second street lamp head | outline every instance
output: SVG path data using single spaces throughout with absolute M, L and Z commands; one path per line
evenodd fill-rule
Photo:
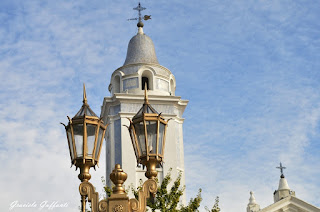
M 98 164 L 102 145 L 107 125 L 105 125 L 101 119 L 92 111 L 87 102 L 85 87 L 83 84 L 83 104 L 81 108 L 71 120 L 68 116 L 69 122 L 65 127 L 67 135 L 68 143 L 72 165 L 74 165 L 78 168 L 79 166 L 80 170 L 79 179 L 82 181 L 87 181 L 92 177 L 89 173 L 90 167 L 94 167 Z
M 166 133 L 167 121 L 150 105 L 148 101 L 147 90 L 146 91 L 147 86 L 145 86 L 145 98 L 144 103 L 142 107 L 134 117 L 130 121 L 129 131 L 138 164 L 141 164 L 147 167 L 146 177 L 150 179 L 157 176 L 156 166 L 161 165 L 163 161 L 164 156 L 165 138 Z

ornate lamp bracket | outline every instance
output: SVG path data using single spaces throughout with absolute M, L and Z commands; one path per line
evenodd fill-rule
M 130 212 L 145 212 L 146 210 L 147 199 L 150 198 L 150 193 L 152 193 L 155 197 L 155 195 L 157 191 L 157 184 L 155 180 L 153 179 L 147 179 L 149 180 L 145 181 L 143 185 L 141 190 L 139 192 L 139 202 L 137 199 L 133 198 L 129 201 Z
M 82 208 L 83 212 L 85 212 L 86 198 L 88 198 L 88 202 L 91 202 L 92 212 L 98 212 L 97 208 L 98 204 L 99 196 L 98 192 L 95 192 L 95 188 L 94 187 L 90 182 L 86 181 L 85 181 L 81 183 L 79 187 L 79 190 L 81 197 Z
M 143 183 L 142 189 L 139 192 L 139 200 L 133 198 L 129 200 L 129 198 L 125 192 L 122 186 L 126 179 L 127 175 L 121 168 L 118 163 L 115 168 L 110 175 L 110 179 L 114 182 L 115 186 L 111 195 L 108 199 L 99 201 L 99 194 L 95 190 L 94 186 L 90 182 L 86 181 L 82 182 L 79 187 L 79 191 L 81 196 L 82 208 L 82 212 L 85 212 L 86 205 L 86 201 L 88 198 L 88 202 L 91 202 L 91 211 L 94 212 L 146 212 L 147 199 L 150 198 L 150 194 L 156 195 L 157 189 L 157 182 L 153 179 L 149 179 Z

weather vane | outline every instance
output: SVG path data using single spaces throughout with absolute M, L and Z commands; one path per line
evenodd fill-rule
M 285 176 L 283 174 L 283 169 L 286 169 L 286 167 L 283 167 L 281 162 L 280 161 L 280 166 L 275 168 L 281 169 L 280 170 L 281 174 L 281 176 Z
M 142 19 L 142 17 L 141 12 L 142 11 L 146 9 L 146 8 L 141 6 L 140 1 L 138 5 L 138 6 L 134 8 L 133 9 L 133 10 L 137 10 L 138 12 L 138 16 L 140 17 L 136 18 L 132 18 L 127 20 L 139 20 L 139 22 L 140 22 L 143 20 L 141 19 L 146 20 L 144 21 L 151 19 L 151 15 L 144 15 Z

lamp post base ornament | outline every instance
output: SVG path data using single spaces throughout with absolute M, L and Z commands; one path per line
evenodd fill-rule
M 116 164 L 115 168 L 111 174 L 110 173 L 110 178 L 115 185 L 113 192 L 109 198 L 105 200 L 98 202 L 99 198 L 98 192 L 95 192 L 95 188 L 90 182 L 86 181 L 82 182 L 79 187 L 79 191 L 82 198 L 82 212 L 86 212 L 85 211 L 86 198 L 91 204 L 91 211 L 94 212 L 145 212 L 147 199 L 150 198 L 150 192 L 155 196 L 157 189 L 157 182 L 153 179 L 149 179 L 143 183 L 142 189 L 139 192 L 139 200 L 133 198 L 129 200 L 129 198 L 123 189 L 122 185 L 127 178 L 127 174 L 122 170 L 119 164 Z

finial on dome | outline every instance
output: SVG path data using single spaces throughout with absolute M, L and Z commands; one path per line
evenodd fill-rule
M 144 34 L 143 29 L 144 24 L 143 23 L 142 21 L 139 21 L 137 25 L 138 27 L 138 34 Z
M 137 27 L 141 27 L 141 29 L 144 25 L 142 21 L 140 21 L 137 23 Z
M 260 207 L 259 204 L 256 203 L 256 200 L 254 196 L 252 191 L 250 191 L 250 195 L 249 202 L 247 206 L 247 212 L 256 212 L 260 211 Z
M 144 15 L 142 18 L 141 11 L 147 9 L 143 7 L 142 8 L 140 1 L 138 5 L 138 6 L 134 8 L 133 9 L 133 10 L 137 10 L 138 12 L 138 17 L 136 18 L 132 18 L 127 20 L 138 20 L 137 26 L 139 29 L 140 31 L 140 28 L 143 28 L 144 24 L 143 25 L 142 19 L 146 21 L 147 20 L 151 19 L 151 15 Z
M 252 191 L 250 191 L 250 192 L 249 204 L 253 205 L 251 204 L 256 204 L 256 200 L 254 196 Z
M 280 166 L 275 168 L 281 169 L 280 170 L 281 174 L 279 184 L 278 190 L 290 190 L 290 189 L 288 185 L 287 181 L 283 173 L 283 169 L 286 169 L 286 167 L 282 166 L 282 164 L 280 161 Z

